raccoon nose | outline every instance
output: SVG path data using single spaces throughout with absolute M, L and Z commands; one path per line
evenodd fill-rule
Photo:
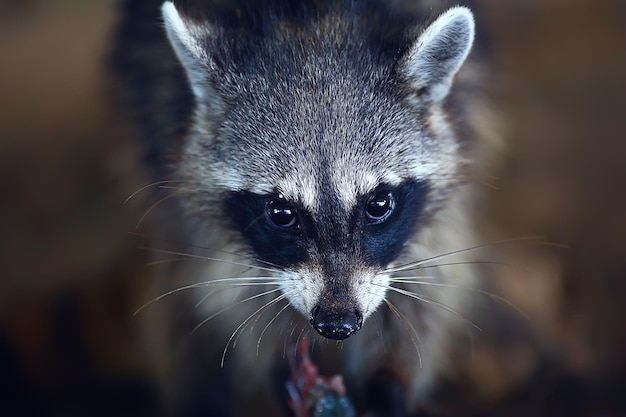
M 319 305 L 312 310 L 310 323 L 319 334 L 327 338 L 335 340 L 342 340 L 347 338 L 355 333 L 361 328 L 363 321 L 363 316 L 357 308 L 341 310 L 323 308 Z

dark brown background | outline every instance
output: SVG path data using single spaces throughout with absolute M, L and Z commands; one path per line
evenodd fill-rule
M 137 328 L 131 313 L 140 302 L 135 295 L 146 282 L 145 256 L 131 233 L 140 214 L 135 204 L 123 205 L 125 198 L 145 182 L 138 173 L 135 148 L 118 131 L 109 114 L 102 59 L 107 49 L 107 36 L 115 18 L 112 2 L 69 0 L 0 0 L 0 409 L 10 415 L 150 415 L 155 397 L 141 376 L 142 356 L 135 343 Z M 507 147 L 496 173 L 498 190 L 489 191 L 490 205 L 484 209 L 490 222 L 511 237 L 542 233 L 555 242 L 568 243 L 569 249 L 546 249 L 524 259 L 533 274 L 515 275 L 492 285 L 529 315 L 532 343 L 510 344 L 487 336 L 466 368 L 467 394 L 493 407 L 488 415 L 522 415 L 605 416 L 626 415 L 626 285 L 626 6 L 622 0 L 486 0 L 483 24 L 493 35 L 493 49 L 499 70 L 493 84 L 496 102 L 505 117 Z

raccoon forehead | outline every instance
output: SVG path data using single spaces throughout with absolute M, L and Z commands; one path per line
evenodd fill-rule
M 335 173 L 329 178 L 322 179 L 317 176 L 304 176 L 295 172 L 278 179 L 271 179 L 266 176 L 261 175 L 257 179 L 243 182 L 241 176 L 226 184 L 222 184 L 231 191 L 246 191 L 260 195 L 268 195 L 277 194 L 289 201 L 297 202 L 311 213 L 317 213 L 320 208 L 320 202 L 326 199 L 329 195 L 321 195 L 330 193 L 346 208 L 353 207 L 357 202 L 359 197 L 374 191 L 382 182 L 391 186 L 401 183 L 401 178 L 389 175 L 382 177 L 372 172 L 366 173 L 350 178 L 346 176 L 342 176 L 340 172 Z
M 357 158 L 353 155 L 340 155 L 331 160 L 327 158 L 322 164 L 320 155 L 312 153 L 299 157 L 282 155 L 278 157 L 267 158 L 252 154 L 249 158 L 237 158 L 238 162 L 230 161 L 207 160 L 201 171 L 209 176 L 206 181 L 229 191 L 246 191 L 261 195 L 270 195 L 279 194 L 285 199 L 298 203 L 312 213 L 318 212 L 323 201 L 330 197 L 338 201 L 347 211 L 359 203 L 361 198 L 376 190 L 383 184 L 394 187 L 408 180 L 420 181 L 436 179 L 437 186 L 445 186 L 444 178 L 452 178 L 458 168 L 459 157 L 453 150 L 454 146 L 450 146 L 448 152 L 444 152 L 440 149 L 434 152 L 424 150 L 410 154 L 366 155 Z
M 435 188 L 446 187 L 447 182 L 453 181 L 462 162 L 457 144 L 452 138 L 447 123 L 441 120 L 431 120 L 431 127 L 438 140 L 428 146 L 422 141 L 403 140 L 405 146 L 400 146 L 391 138 L 385 137 L 377 151 L 354 151 L 354 145 L 347 141 L 322 153 L 312 142 L 299 142 L 300 148 L 297 152 L 288 146 L 264 146 L 260 143 L 248 142 L 236 152 L 231 149 L 229 157 L 223 159 L 224 152 L 207 152 L 202 141 L 195 141 L 186 150 L 192 157 L 189 164 L 185 164 L 188 174 L 204 183 L 229 191 L 247 191 L 259 195 L 280 195 L 289 201 L 296 202 L 312 213 L 318 212 L 323 201 L 331 197 L 340 203 L 347 211 L 361 203 L 362 197 L 376 190 L 383 184 L 394 187 L 408 180 L 434 182 Z
M 317 212 L 320 208 L 320 201 L 324 200 L 327 196 L 319 195 L 322 193 L 332 193 L 335 198 L 340 202 L 343 207 L 348 208 L 353 207 L 357 202 L 359 196 L 367 194 L 378 187 L 381 182 L 380 177 L 372 172 L 361 173 L 361 175 L 351 178 L 347 176 L 342 176 L 339 171 L 335 171 L 330 177 L 323 180 L 316 178 L 302 178 L 297 175 L 285 178 L 279 182 L 277 187 L 280 192 L 286 199 L 299 202 L 309 211 L 313 213 Z
M 359 170 L 355 165 L 344 165 L 346 166 L 331 168 L 327 173 L 311 171 L 312 175 L 302 175 L 308 169 L 303 166 L 300 170 L 292 172 L 274 182 L 264 181 L 256 182 L 252 189 L 246 190 L 261 194 L 270 194 L 277 193 L 287 200 L 296 202 L 312 213 L 316 213 L 323 209 L 322 205 L 330 198 L 339 202 L 348 212 L 359 203 L 362 198 L 375 191 L 383 184 L 390 187 L 398 186 L 408 179 L 422 180 L 424 176 L 420 175 L 414 178 L 406 172 L 402 176 L 398 171 L 390 170 Z

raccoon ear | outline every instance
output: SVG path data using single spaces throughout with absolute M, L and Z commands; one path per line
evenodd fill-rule
M 454 77 L 466 59 L 473 44 L 475 28 L 473 15 L 467 7 L 454 7 L 445 12 L 423 31 L 405 57 L 400 68 L 404 75 L 409 81 L 412 87 L 421 94 L 427 94 L 432 101 L 440 101 L 446 97 L 450 89 Z
M 210 25 L 199 25 L 190 20 L 181 16 L 175 6 L 171 1 L 167 1 L 162 4 L 161 10 L 168 39 L 178 58 L 185 70 L 195 96 L 199 98 L 204 98 L 209 90 L 210 81 L 209 76 L 213 69 L 213 62 L 206 52 L 206 43 L 212 34 Z

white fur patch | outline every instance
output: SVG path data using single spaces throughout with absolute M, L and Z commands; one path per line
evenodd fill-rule
M 361 284 L 357 279 L 355 292 L 363 317 L 364 322 L 369 316 L 375 312 L 385 299 L 387 292 L 386 288 L 390 283 L 390 278 L 388 274 L 368 274 Z
M 314 308 L 323 290 L 323 279 L 322 275 L 305 268 L 295 271 L 287 271 L 281 274 L 281 289 L 292 306 L 301 313 L 304 317 L 308 318 L 312 309 Z

